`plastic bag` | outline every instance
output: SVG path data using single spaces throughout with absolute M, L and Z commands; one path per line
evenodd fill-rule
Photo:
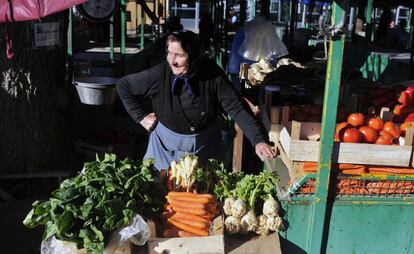
M 136 214 L 133 218 L 130 224 L 121 228 L 117 230 L 112 234 L 109 242 L 104 251 L 104 254 L 110 254 L 114 253 L 117 249 L 127 241 L 131 242 L 136 245 L 143 245 L 147 242 L 150 237 L 151 233 L 148 224 L 144 221 L 140 215 Z M 42 241 L 41 246 L 41 254 L 70 254 L 79 253 L 79 250 L 77 248 L 76 243 L 58 240 L 53 236 L 46 240 Z
M 245 58 L 254 61 L 258 61 L 263 58 L 267 57 L 271 59 L 279 58 L 288 54 L 287 48 L 278 36 L 276 32 L 276 28 L 268 21 L 262 17 L 258 17 L 253 20 L 247 23 L 244 28 L 244 33 L 245 37 L 243 42 L 238 52 L 241 55 Z

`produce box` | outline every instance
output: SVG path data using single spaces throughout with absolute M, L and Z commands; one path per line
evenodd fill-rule
M 404 167 L 410 167 L 412 158 L 412 142 L 412 138 L 405 137 L 405 142 L 401 140 L 402 145 L 384 145 L 360 143 L 351 143 L 335 142 L 333 148 L 332 163 L 345 163 L 369 165 L 399 166 Z M 280 143 L 289 160 L 294 161 L 306 161 L 317 162 L 319 158 L 320 143 L 318 140 L 320 135 L 321 127 L 321 123 L 310 123 L 293 121 L 286 124 L 286 126 L 282 127 L 279 135 Z
M 147 222 L 152 230 L 152 235 L 148 242 L 148 253 L 151 254 L 172 253 L 176 254 L 180 253 L 193 254 L 209 253 L 210 254 L 225 254 L 224 235 L 223 219 L 220 215 L 219 217 L 215 218 L 211 227 L 210 232 L 210 236 L 198 237 L 185 237 L 165 238 L 157 237 L 154 222 Z
M 86 249 L 77 249 L 76 243 L 67 241 L 63 241 L 55 239 L 54 250 L 56 252 L 65 252 L 75 254 L 87 254 L 87 253 Z M 114 254 L 131 254 L 131 242 L 127 241 L 120 246 L 114 249 L 108 250 L 104 250 Z M 56 249 L 58 244 L 60 249 Z

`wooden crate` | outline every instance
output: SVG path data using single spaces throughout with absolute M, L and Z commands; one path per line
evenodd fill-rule
M 211 235 L 203 237 L 181 237 L 169 238 L 151 237 L 148 241 L 148 253 L 151 254 L 172 253 L 177 254 L 199 254 L 203 253 L 216 254 L 225 254 L 224 237 L 224 227 L 223 218 L 220 216 L 213 221 L 213 224 L 211 230 Z M 150 221 L 149 224 L 152 232 L 155 232 L 154 227 Z
M 335 142 L 333 148 L 332 162 L 337 163 L 345 163 L 371 165 L 397 166 L 406 167 L 410 167 L 412 158 L 412 139 L 407 136 L 406 141 L 403 145 L 398 146 L 357 143 L 343 143 Z M 319 156 L 320 142 L 318 140 L 321 127 L 319 123 L 302 123 L 293 121 L 282 127 L 279 137 L 281 146 L 289 160 L 294 161 L 305 161 L 318 162 Z
M 77 243 L 72 242 L 57 240 L 56 240 L 60 245 L 61 243 L 63 247 L 68 250 L 70 249 L 72 251 L 69 253 L 78 254 L 87 254 L 87 253 L 86 249 L 77 249 L 76 244 Z M 114 254 L 130 254 L 132 253 L 131 248 L 131 243 L 128 241 L 122 244 L 122 245 L 111 251 L 110 252 Z M 105 251 L 108 251 L 106 248 Z

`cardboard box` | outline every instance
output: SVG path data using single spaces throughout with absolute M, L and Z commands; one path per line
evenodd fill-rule
M 203 237 L 183 237 L 169 238 L 151 237 L 148 241 L 148 254 L 162 254 L 166 253 L 175 254 L 199 254 L 203 253 L 216 254 L 225 254 L 224 237 L 224 227 L 223 218 L 219 215 L 213 222 L 211 229 L 211 235 Z M 155 227 L 153 222 L 149 222 L 150 227 L 152 232 L 155 232 Z

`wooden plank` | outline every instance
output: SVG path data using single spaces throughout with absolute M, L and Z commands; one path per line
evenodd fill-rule
M 301 127 L 301 123 L 296 121 L 292 121 L 292 125 L 291 130 L 291 139 L 294 140 L 298 140 L 300 139 Z
M 235 134 L 236 132 L 233 142 L 233 153 L 232 164 L 232 168 L 234 172 L 241 172 L 242 168 L 242 163 L 243 143 L 243 132 L 239 126 L 235 123 Z
M 283 163 L 285 164 L 289 171 L 289 173 L 292 169 L 292 162 L 288 157 L 285 151 L 280 143 L 281 142 L 276 141 L 275 144 L 275 148 L 277 148 L 277 150 Z
M 289 121 L 289 107 L 287 106 L 283 106 L 282 109 L 281 123 L 282 125 L 286 125 Z
M 357 143 L 358 144 L 344 143 L 335 143 L 333 149 L 332 162 L 343 163 L 351 163 L 369 165 L 376 165 L 399 166 L 407 167 L 410 166 L 410 162 L 412 147 L 408 146 L 393 146 Z M 290 144 L 289 159 L 293 161 L 310 161 L 317 162 L 319 158 L 319 150 L 320 143 L 315 141 L 292 140 L 291 144 Z
M 280 122 L 280 109 L 279 107 L 273 106 L 270 110 L 270 114 L 271 124 L 279 124 Z
M 220 215 L 213 222 L 213 235 L 209 236 L 201 237 L 187 237 L 165 238 L 150 238 L 148 241 L 148 254 L 174 253 L 178 253 L 199 254 L 203 253 L 220 254 L 225 254 L 224 238 L 223 219 Z
M 407 129 L 404 141 L 404 146 L 411 146 L 413 145 L 414 129 L 414 128 L 408 128 L 408 131 Z

